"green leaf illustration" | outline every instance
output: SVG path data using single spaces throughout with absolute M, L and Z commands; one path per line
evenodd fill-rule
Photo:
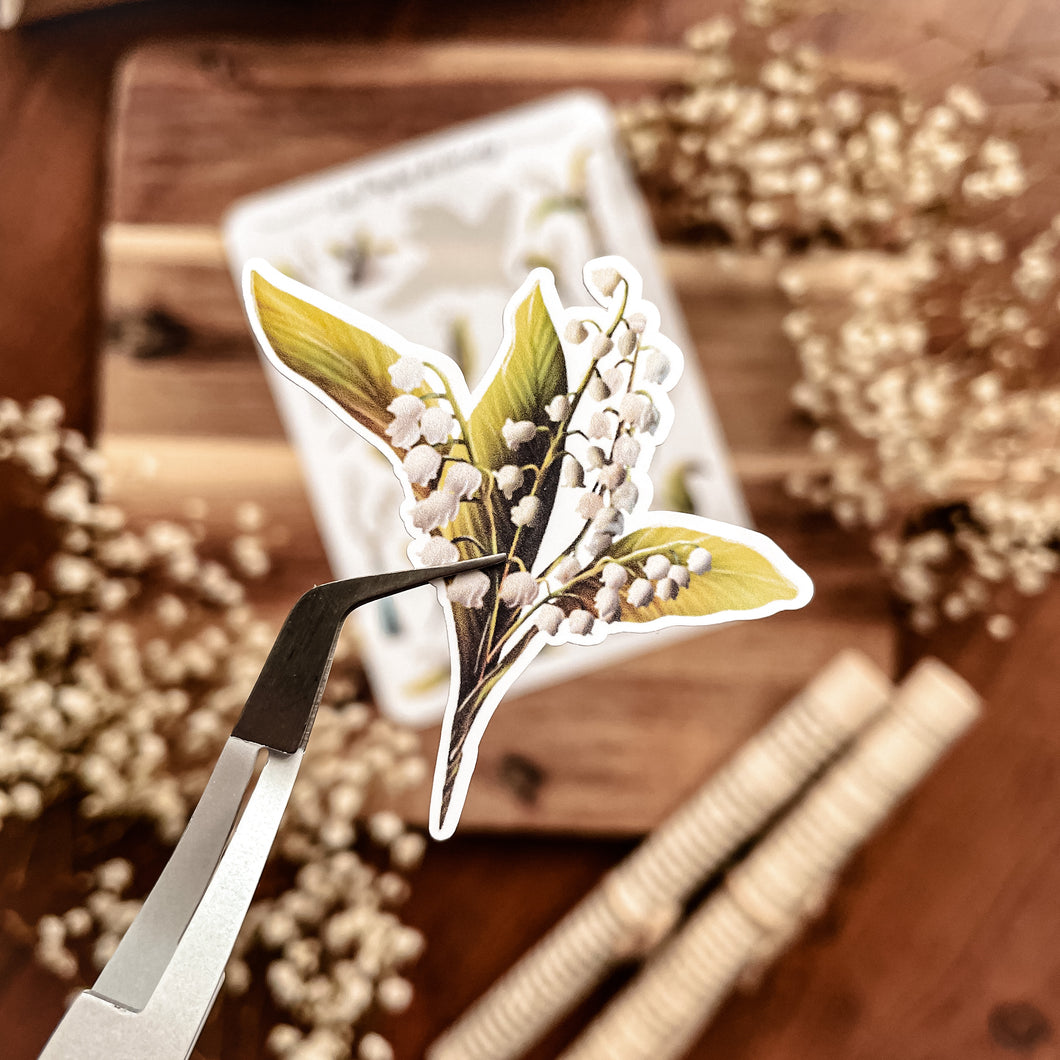
M 653 599 L 647 606 L 635 607 L 623 595 L 619 622 L 642 624 L 667 616 L 693 618 L 716 614 L 720 612 L 754 610 L 778 601 L 795 600 L 800 589 L 776 568 L 767 557 L 748 545 L 680 526 L 662 526 L 635 530 L 615 542 L 607 554 L 601 557 L 589 574 L 578 579 L 557 602 L 567 613 L 577 607 L 591 609 L 596 594 L 603 585 L 600 571 L 607 562 L 615 562 L 625 567 L 630 579 L 647 577 L 644 565 L 651 555 L 663 554 L 674 564 L 685 565 L 692 551 L 700 548 L 712 553 L 711 569 L 703 574 L 691 574 L 689 587 L 680 589 L 673 600 Z
M 283 363 L 333 400 L 360 424 L 401 455 L 405 451 L 393 446 L 384 431 L 394 418 L 386 409 L 401 392 L 393 386 L 387 369 L 398 360 L 398 353 L 373 335 L 271 283 L 256 271 L 252 276 L 253 308 L 272 349 Z M 425 384 L 416 392 L 419 397 L 430 391 Z
M 635 530 L 614 543 L 607 558 L 624 565 L 632 577 L 644 577 L 644 563 L 651 555 L 661 553 L 669 556 L 672 563 L 685 564 L 694 548 L 702 548 L 712 554 L 711 570 L 702 574 L 692 574 L 688 588 L 682 588 L 673 600 L 655 599 L 645 607 L 633 607 L 623 598 L 620 622 L 644 623 L 666 616 L 700 617 L 726 611 L 753 610 L 777 601 L 793 600 L 799 595 L 799 588 L 779 571 L 763 554 L 745 544 L 679 526 L 660 526 Z

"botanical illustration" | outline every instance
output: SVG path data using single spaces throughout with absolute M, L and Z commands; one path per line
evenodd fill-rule
M 652 512 L 648 465 L 674 419 L 668 393 L 682 372 L 682 353 L 658 331 L 658 312 L 641 295 L 641 277 L 621 258 L 600 258 L 585 267 L 585 284 L 596 305 L 564 310 L 548 270 L 535 269 L 507 305 L 501 350 L 473 393 L 451 358 L 408 341 L 367 317 L 285 277 L 260 260 L 250 261 L 244 270 L 244 292 L 251 323 L 265 353 L 281 372 L 298 382 L 388 457 L 405 488 L 401 517 L 413 539 L 412 560 L 427 566 L 490 553 L 506 556 L 494 570 L 464 574 L 448 582 L 443 598 L 454 666 L 432 796 L 431 832 L 440 839 L 453 833 L 464 802 L 482 732 L 506 691 L 545 644 L 596 643 L 612 630 L 648 631 L 675 624 L 705 624 L 758 617 L 805 605 L 813 591 L 810 580 L 770 539 L 744 529 L 685 514 Z

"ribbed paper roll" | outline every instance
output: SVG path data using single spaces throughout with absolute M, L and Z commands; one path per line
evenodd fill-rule
M 510 1060 L 521 1055 L 599 982 L 617 960 L 637 950 L 644 953 L 673 923 L 684 903 L 741 843 L 754 834 L 885 706 L 893 687 L 879 669 L 861 653 L 847 651 L 834 660 L 711 779 L 520 960 L 427 1051 L 428 1060 Z
M 562 1060 L 673 1060 L 684 1055 L 749 963 L 792 938 L 806 914 L 808 902 L 819 895 L 851 855 L 979 714 L 979 697 L 943 664 L 930 660 L 920 664 L 898 690 L 891 708 L 875 722 L 729 875 L 721 887 L 576 1042 Z

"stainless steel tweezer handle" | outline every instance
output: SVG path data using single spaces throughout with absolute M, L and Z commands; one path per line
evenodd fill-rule
M 79 994 L 41 1053 L 42 1060 L 187 1060 L 220 988 L 226 964 L 252 898 L 293 787 L 324 688 L 342 623 L 351 611 L 362 604 L 435 580 L 504 562 L 505 556 L 491 556 L 445 566 L 328 583 L 306 592 L 289 613 L 181 840 L 125 937 L 91 989 Z M 262 751 L 268 756 L 241 816 L 240 810 Z

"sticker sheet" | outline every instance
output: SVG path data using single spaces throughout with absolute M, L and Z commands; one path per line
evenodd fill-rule
M 262 257 L 282 273 L 385 325 L 408 341 L 448 356 L 472 390 L 480 386 L 503 337 L 506 303 L 532 270 L 544 266 L 553 277 L 557 305 L 584 302 L 583 265 L 604 254 L 619 253 L 643 276 L 644 295 L 658 306 L 675 346 L 691 352 L 679 312 L 659 268 L 651 224 L 616 148 L 612 117 L 605 103 L 593 95 L 573 92 L 473 123 L 243 201 L 226 218 L 226 241 L 235 273 L 252 257 Z M 390 465 L 292 380 L 270 370 L 276 401 L 303 464 L 317 519 L 335 577 L 349 577 L 404 566 L 407 540 L 398 515 L 404 495 Z M 373 605 L 355 614 L 375 695 L 386 714 L 412 725 L 437 722 L 448 699 L 450 671 L 445 622 L 430 590 L 424 589 Z M 747 512 L 733 478 L 704 382 L 689 355 L 682 384 L 671 396 L 677 416 L 666 446 L 647 471 L 657 507 L 747 526 Z M 617 649 L 607 643 L 587 653 L 576 643 L 554 643 L 520 680 L 516 691 L 553 683 L 630 655 L 679 633 L 660 631 Z

